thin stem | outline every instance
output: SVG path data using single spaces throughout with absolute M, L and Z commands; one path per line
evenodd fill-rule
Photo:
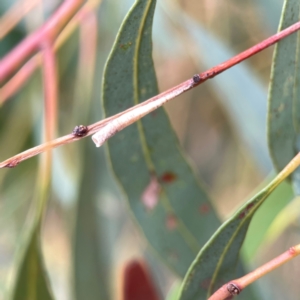
M 0 105 L 2 104 L 16 93 L 26 82 L 41 63 L 41 57 L 40 53 L 38 53 L 24 64 L 18 71 L 1 89 L 0 87 Z M 97 6 L 99 6 L 102 0 L 89 0 L 77 13 L 58 36 L 55 42 L 55 52 L 59 49 L 75 30 L 80 22 L 85 18 L 85 16 L 95 10 Z
M 44 138 L 47 143 L 54 138 L 56 130 L 57 118 L 57 97 L 58 93 L 57 80 L 57 76 L 55 54 L 53 47 L 49 43 L 42 52 L 43 66 L 44 98 Z M 38 206 L 37 218 L 41 219 L 46 204 L 47 196 L 51 178 L 52 152 L 51 150 L 48 150 L 42 158 L 39 167 L 39 179 L 38 177 L 39 185 L 40 195 L 42 195 L 38 200 Z
M 51 141 L 54 137 L 56 131 L 57 115 L 57 97 L 58 93 L 57 80 L 56 63 L 54 50 L 52 46 L 48 45 L 43 52 L 43 73 L 44 91 L 44 95 L 45 125 L 45 138 L 46 142 Z
M 97 135 L 93 137 L 98 147 L 117 132 L 128 126 L 137 120 L 156 109 L 172 99 L 185 92 L 201 84 L 207 80 L 217 75 L 263 50 L 300 29 L 300 21 L 243 52 L 228 60 L 202 73 L 198 74 L 192 78 L 164 92 L 120 113 L 88 126 L 86 136 L 92 135 L 97 132 Z M 6 160 L 0 164 L 0 168 L 16 166 L 20 162 L 47 150 L 83 138 L 72 134 L 70 134 L 57 139 L 30 149 Z
M 41 28 L 36 31 L 26 38 L 3 58 L 0 62 L 0 83 L 6 79 L 23 64 L 25 60 L 29 58 L 45 46 L 45 43 L 53 43 L 57 37 L 60 32 L 74 15 L 85 1 L 83 0 L 65 0 L 62 4 L 58 9 Z
M 213 294 L 208 300 L 222 300 L 227 299 L 233 296 L 238 294 L 246 287 L 263 276 L 274 270 L 299 255 L 300 255 L 300 244 L 291 248 L 277 257 L 253 271 L 242 277 L 238 279 L 230 281 L 230 282 L 224 285 Z
M 24 1 L 17 1 L 5 14 L 0 20 L 0 40 L 1 40 L 19 23 L 24 16 L 32 10 L 35 6 L 39 4 L 39 0 L 28 0 Z

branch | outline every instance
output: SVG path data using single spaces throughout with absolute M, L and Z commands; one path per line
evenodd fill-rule
M 0 90 L 0 105 L 2 104 L 11 97 L 24 85 L 31 75 L 41 63 L 41 57 L 40 53 L 38 53 L 24 64 L 18 71 Z M 54 47 L 55 51 L 57 51 L 75 30 L 80 22 L 85 19 L 86 16 L 96 9 L 96 7 L 100 5 L 101 0 L 89 0 L 76 14 L 59 35 L 56 40 Z
M 42 67 L 43 79 L 44 101 L 44 132 L 43 136 L 45 141 L 48 142 L 54 138 L 56 130 L 57 120 L 57 97 L 58 99 L 57 75 L 55 54 L 52 44 L 47 44 L 42 52 L 43 68 Z M 39 177 L 41 193 L 45 193 L 48 189 L 51 179 L 52 151 L 47 151 L 43 157 L 39 166 Z M 39 202 L 40 212 L 40 217 L 44 207 L 47 197 L 41 197 L 42 201 Z
M 44 48 L 45 43 L 53 43 L 57 37 L 60 32 L 74 15 L 85 1 L 83 0 L 66 0 L 41 28 L 36 31 L 26 38 L 3 58 L 0 62 L 0 83 L 2 82 L 20 67 L 24 62 L 24 61 L 30 57 L 38 51 Z
M 8 159 L 0 163 L 0 168 L 9 167 L 14 167 L 20 162 L 36 155 L 52 148 L 81 139 L 83 137 L 89 136 L 96 133 L 92 138 L 98 147 L 100 146 L 113 135 L 164 104 L 179 95 L 197 86 L 239 63 L 244 60 L 256 54 L 274 44 L 284 38 L 300 29 L 300 22 L 298 22 L 293 25 L 267 39 L 243 52 L 224 62 L 200 74 L 196 74 L 190 79 L 168 90 L 118 114 L 95 123 L 86 127 L 83 134 L 77 134 L 76 131 L 73 133 L 44 144 L 37 146 Z
M 39 0 L 27 0 L 20 3 L 20 1 L 15 3 L 4 16 L 0 18 L 0 41 L 19 23 L 24 16 L 32 10 L 35 6 L 39 4 Z
M 222 300 L 229 299 L 238 294 L 246 287 L 263 276 L 274 270 L 282 265 L 300 254 L 300 244 L 291 248 L 282 254 L 260 267 L 246 275 L 238 279 L 232 281 L 224 285 L 213 294 L 208 300 Z

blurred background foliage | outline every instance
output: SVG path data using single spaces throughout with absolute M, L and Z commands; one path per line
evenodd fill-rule
M 164 298 L 177 278 L 157 260 L 133 222 L 109 168 L 105 154 L 105 146 L 97 150 L 88 138 L 54 150 L 51 191 L 42 231 L 42 249 L 55 298 L 59 300 L 76 299 L 121 299 L 121 290 L 124 266 L 132 259 L 140 258 L 147 262 L 160 293 Z M 176 98 L 165 106 L 174 129 L 197 175 L 204 181 L 220 218 L 224 220 L 251 195 L 272 178 L 272 168 L 267 148 L 266 131 L 267 92 L 273 48 L 270 48 L 197 88 Z M 255 44 L 277 31 L 283 0 L 238 1 L 196 0 L 160 0 L 157 4 L 153 32 L 154 59 L 160 92 L 165 90 Z M 57 58 L 59 78 L 59 117 L 57 137 L 71 132 L 75 125 L 93 123 L 102 118 L 101 98 L 101 84 L 104 65 L 122 20 L 134 1 L 130 0 L 103 0 L 96 9 L 85 17 L 74 32 L 57 51 Z M 22 162 L 16 169 L 1 169 L 0 177 L 0 299 L 5 299 L 16 269 L 15 259 L 29 213 L 37 180 L 38 157 Z M 285 250 L 299 239 L 299 212 L 291 219 L 288 207 L 300 201 L 293 198 L 293 191 L 288 183 L 283 183 L 272 195 L 260 209 L 252 222 L 241 254 L 250 268 L 257 266 Z M 38 69 L 21 90 L 2 105 L 0 111 L 0 161 L 40 143 L 43 109 L 43 98 L 41 74 Z M 300 276 L 299 262 L 295 262 L 277 270 L 259 282 L 265 299 L 295 299 L 294 295 L 300 295 L 300 288 L 297 280 Z M 41 25 L 61 2 L 46 0 L 37 5 L 13 30 L 0 41 L 0 56 L 4 55 L 26 36 Z M 8 0 L 1 0 L 0 5 L 0 16 L 4 15 L 14 3 Z

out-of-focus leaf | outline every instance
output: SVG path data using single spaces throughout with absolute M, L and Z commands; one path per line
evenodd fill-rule
M 271 193 L 283 180 L 282 176 L 277 176 L 274 180 L 244 205 L 229 219 L 219 228 L 207 243 L 201 250 L 188 271 L 184 279 L 179 300 L 205 300 L 216 290 L 225 283 L 232 279 L 232 275 L 237 263 L 240 249 L 242 245 L 250 223 L 254 214 L 264 201 Z
M 99 212 L 97 208 L 97 200 L 102 206 L 103 202 L 98 187 L 103 187 L 107 182 L 104 177 L 103 170 L 108 171 L 104 164 L 104 152 L 97 153 L 97 158 L 92 144 L 88 144 L 83 154 L 89 158 L 85 162 L 82 172 L 83 176 L 79 196 L 77 207 L 77 214 L 75 230 L 74 259 L 74 277 L 75 299 L 80 300 L 106 300 L 110 299 L 110 286 L 109 281 L 111 277 L 112 266 L 111 261 L 111 253 L 112 241 L 111 232 L 113 228 L 112 222 L 108 222 L 104 216 L 99 216 Z M 95 163 L 102 167 L 95 170 Z M 93 169 L 93 176 L 88 175 Z M 99 185 L 99 179 L 101 182 Z
M 300 211 L 300 197 L 298 196 L 299 197 L 295 197 L 293 201 L 292 201 L 283 209 L 281 211 L 276 217 L 271 224 L 268 229 L 265 236 L 264 243 L 260 246 L 262 247 L 266 247 L 266 248 L 272 245 L 276 240 L 291 224 L 296 223 L 298 219 L 299 221 Z
M 14 287 L 13 293 L 12 300 L 54 300 L 52 293 L 49 286 L 47 275 L 45 270 L 42 256 L 40 248 L 39 223 L 36 223 L 34 228 L 29 238 L 29 242 L 25 248 L 25 252 L 19 267 L 16 283 Z
M 133 260 L 128 263 L 125 268 L 123 280 L 122 300 L 158 300 L 161 298 L 158 293 L 153 281 L 151 278 L 149 271 L 146 267 L 145 262 L 141 262 L 136 260 Z
M 283 0 L 256 0 L 258 8 L 261 13 L 261 18 L 265 21 L 267 21 L 267 25 L 269 26 L 271 31 L 274 32 L 277 30 L 280 18 L 281 8 L 282 8 Z
M 130 207 L 137 221 L 149 242 L 169 266 L 182 277 L 197 253 L 218 226 L 219 222 L 206 194 L 182 154 L 176 137 L 171 127 L 168 119 L 163 109 L 159 109 L 116 135 L 108 141 L 108 149 L 113 170 L 123 189 L 129 202 Z M 134 5 L 124 21 L 106 66 L 103 85 L 103 99 L 106 116 L 110 116 L 126 109 L 158 93 L 155 73 L 152 58 L 151 27 L 156 1 L 150 0 L 138 0 Z
M 300 149 L 299 140 L 300 142 L 300 96 L 299 92 L 300 84 L 300 73 L 299 50 L 300 50 L 299 37 L 300 33 L 298 32 L 280 41 L 276 46 L 274 54 L 269 94 L 268 121 L 268 137 L 270 150 L 273 162 L 277 170 L 281 170 L 296 154 Z M 291 25 L 299 21 L 300 3 L 296 0 L 286 0 L 280 24 L 280 31 Z M 300 193 L 299 188 L 299 171 L 296 171 L 293 176 L 293 180 L 296 188 L 296 194 Z
M 111 187 L 108 183 L 107 168 L 105 162 L 105 156 L 103 148 L 96 152 L 92 144 L 88 143 L 83 147 L 77 148 L 77 151 L 73 154 L 77 163 L 77 179 L 78 192 L 77 199 L 74 249 L 74 298 L 77 300 L 110 300 L 110 283 L 112 268 L 111 260 L 112 239 L 111 233 L 115 228 L 116 224 L 119 225 L 119 220 L 114 220 L 114 223 L 99 212 L 98 205 L 104 206 L 103 195 L 107 187 Z M 97 101 L 92 101 L 92 86 L 96 81 L 94 76 L 94 72 L 101 76 L 105 59 L 103 56 L 103 48 L 89 48 L 89 54 L 85 53 L 87 44 L 95 45 L 97 36 L 97 28 L 94 23 L 87 23 L 88 27 L 89 35 L 85 35 L 81 31 L 80 40 L 81 44 L 77 77 L 73 113 L 73 119 L 80 120 L 80 124 L 88 124 L 93 118 L 100 119 L 99 102 Z M 98 101 L 99 98 L 100 89 L 95 95 Z M 105 35 L 100 35 L 100 41 Z M 108 21 L 101 18 L 101 22 Z M 79 120 L 75 122 L 79 125 Z M 94 70 L 96 63 L 97 69 Z
M 219 75 L 207 83 L 211 85 L 220 102 L 225 109 L 240 139 L 253 157 L 257 162 L 257 164 L 266 175 L 272 168 L 267 146 L 266 133 L 265 129 L 267 106 L 265 101 L 267 92 L 263 85 L 258 79 L 251 69 L 245 62 L 234 67 Z M 186 36 L 191 38 L 191 44 L 195 47 L 185 47 L 191 54 L 197 64 L 201 67 L 210 68 L 234 56 L 234 52 L 229 49 L 209 32 L 181 10 L 177 6 L 175 1 L 170 0 L 166 2 L 160 2 L 165 12 L 172 21 L 186 32 Z
M 171 288 L 166 298 L 166 300 L 177 300 L 179 296 L 181 285 L 181 283 L 179 282 L 175 282 Z
M 262 205 L 256 213 L 253 218 L 249 227 L 247 235 L 245 240 L 243 244 L 242 251 L 243 258 L 248 261 L 254 258 L 256 253 L 263 245 L 265 243 L 266 235 L 268 235 L 270 225 L 283 208 L 286 207 L 293 197 L 293 191 L 291 185 L 285 182 L 283 182 L 268 198 Z M 279 234 L 279 230 L 277 236 L 277 238 Z

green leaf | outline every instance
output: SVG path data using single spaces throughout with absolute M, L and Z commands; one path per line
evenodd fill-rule
M 253 218 L 249 227 L 247 235 L 245 240 L 243 244 L 242 252 L 243 258 L 249 261 L 253 259 L 258 250 L 265 246 L 264 245 L 266 241 L 266 236 L 269 230 L 270 225 L 276 217 L 288 204 L 293 198 L 293 191 L 291 187 L 288 183 L 284 182 L 268 197 L 268 198 L 262 205 Z M 279 230 L 278 233 L 276 237 L 279 237 Z
M 93 145 L 88 144 L 83 155 L 88 158 L 85 162 L 82 172 L 83 176 L 81 183 L 81 188 L 78 197 L 76 225 L 75 229 L 74 258 L 74 278 L 75 300 L 82 300 L 86 299 L 93 300 L 107 300 L 111 298 L 109 280 L 111 277 L 112 264 L 111 263 L 111 250 L 113 240 L 111 236 L 112 222 L 107 220 L 103 215 L 99 216 L 99 212 L 96 206 L 103 204 L 103 193 L 99 192 L 99 179 L 101 180 L 100 187 L 103 187 L 106 182 L 103 172 L 107 171 L 104 161 L 104 152 L 99 153 L 95 153 Z M 96 161 L 102 168 L 94 168 Z M 89 176 L 92 169 L 93 171 L 93 176 Z
M 268 135 L 270 151 L 275 167 L 280 170 L 293 158 L 300 149 L 299 139 L 300 127 L 300 97 L 299 93 L 300 75 L 300 63 L 299 58 L 300 44 L 299 39 L 300 33 L 297 32 L 280 41 L 276 46 L 273 61 L 271 80 L 269 94 L 268 123 Z M 284 6 L 283 12 L 280 24 L 280 30 L 284 29 L 289 26 L 299 21 L 300 7 L 300 2 L 297 0 L 286 0 Z M 300 180 L 295 178 L 300 175 L 296 172 L 294 175 L 295 182 Z
M 172 286 L 170 290 L 167 295 L 166 300 L 177 300 L 179 296 L 181 286 L 181 282 L 176 281 Z
M 254 0 L 257 2 L 258 10 L 259 13 L 261 18 L 263 18 L 264 22 L 265 22 L 264 25 L 267 25 L 272 32 L 275 32 L 277 30 L 279 22 L 282 4 L 283 4 L 283 0 Z M 242 2 L 241 5 L 243 4 Z
M 199 183 L 191 168 L 184 158 L 164 109 L 159 109 L 122 131 L 108 141 L 108 151 L 114 173 L 123 189 L 133 214 L 151 245 L 174 271 L 182 277 L 199 250 L 205 243 L 220 223 L 210 203 L 208 196 Z M 152 24 L 156 1 L 152 0 L 138 0 L 134 5 L 123 23 L 106 66 L 103 85 L 103 96 L 104 108 L 106 116 L 113 115 L 149 98 L 158 93 L 155 72 L 152 59 L 152 42 L 151 38 Z
M 264 241 L 262 245 L 262 248 L 267 249 L 277 240 L 290 226 L 290 228 L 295 224 L 296 224 L 299 219 L 300 213 L 300 197 L 298 196 L 293 199 L 285 208 L 283 208 L 270 225 L 267 232 L 266 232 Z
M 12 300 L 53 300 L 52 292 L 49 286 L 48 280 L 44 266 L 43 260 L 40 247 L 39 222 L 37 222 L 34 227 L 33 231 L 30 235 L 29 242 L 25 248 L 25 252 L 23 257 L 18 271 L 16 283 L 13 292 Z
M 277 176 L 274 180 L 244 205 L 228 220 L 219 228 L 207 243 L 201 250 L 185 276 L 182 287 L 181 293 L 179 299 L 182 300 L 206 299 L 216 290 L 225 283 L 233 279 L 232 276 L 237 265 L 239 252 L 245 238 L 246 233 L 253 216 L 257 210 L 264 201 L 279 184 L 284 180 L 284 176 Z

